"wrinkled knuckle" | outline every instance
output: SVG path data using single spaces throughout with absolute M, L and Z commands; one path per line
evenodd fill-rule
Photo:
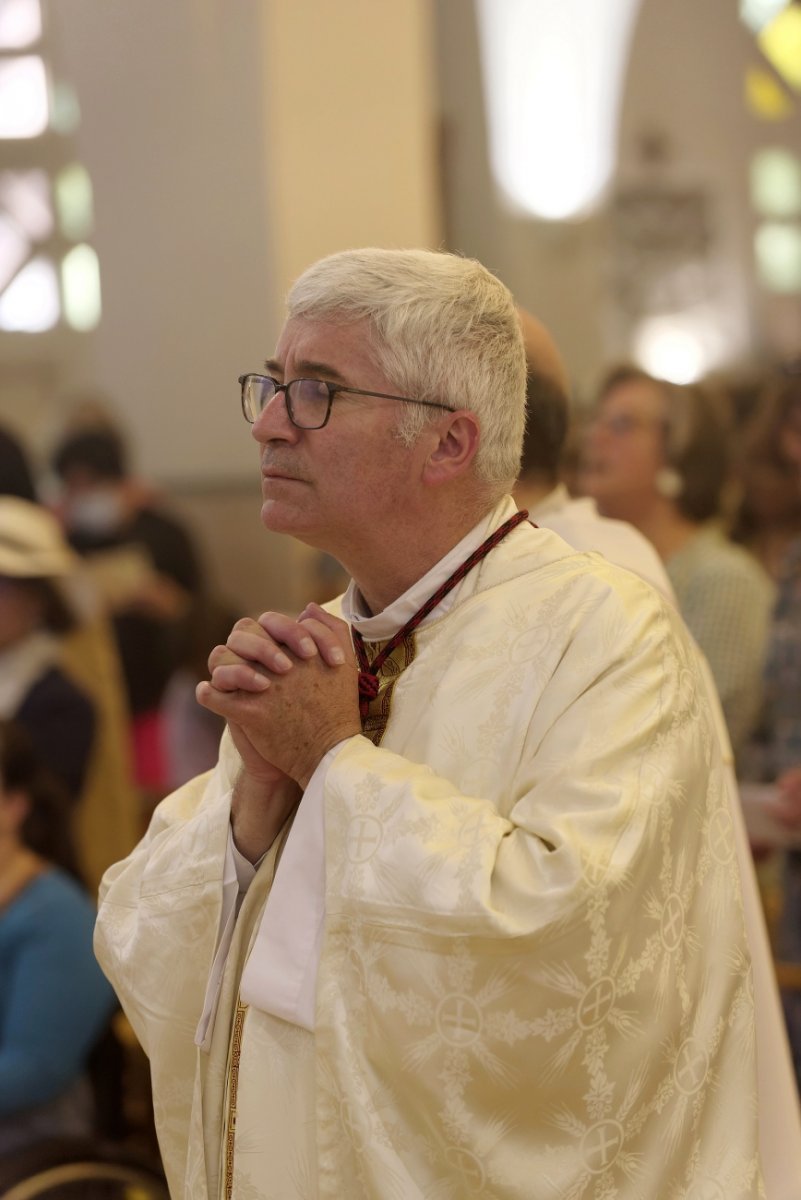
M 208 658 L 207 663 L 210 670 L 214 670 L 217 665 L 221 662 L 223 658 L 227 653 L 226 647 L 221 645 L 217 645 L 211 651 Z
M 328 632 L 326 626 L 321 623 L 318 619 L 312 616 L 311 617 L 304 618 L 302 624 L 305 630 L 312 630 L 316 632 L 321 632 L 324 634 Z

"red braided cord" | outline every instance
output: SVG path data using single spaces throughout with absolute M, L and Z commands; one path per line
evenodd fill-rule
M 359 676 L 360 711 L 363 719 L 367 716 L 369 701 L 378 694 L 377 672 L 392 652 L 439 604 L 460 581 L 502 541 L 510 531 L 528 518 L 528 512 L 521 509 L 505 522 L 465 559 L 448 578 L 392 638 L 370 664 L 362 636 L 356 628 L 351 629 L 355 651 L 360 669 Z

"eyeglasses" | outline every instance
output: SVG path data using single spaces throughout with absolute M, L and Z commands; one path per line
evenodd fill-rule
M 323 428 L 328 422 L 334 397 L 340 392 L 388 399 L 451 411 L 450 407 L 443 404 L 334 384 L 326 381 L 313 379 L 296 379 L 280 385 L 273 377 L 257 374 L 245 374 L 240 377 L 242 411 L 246 420 L 253 425 L 267 405 L 279 392 L 283 392 L 288 416 L 294 427 L 309 430 Z
M 589 431 L 601 431 L 609 433 L 615 436 L 626 436 L 636 431 L 656 427 L 665 427 L 665 422 L 659 418 L 653 418 L 637 417 L 630 414 L 621 413 L 608 416 L 601 414 L 596 415 L 589 423 Z

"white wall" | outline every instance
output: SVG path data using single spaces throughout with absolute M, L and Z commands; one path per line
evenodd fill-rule
M 432 16 L 429 0 L 274 0 L 266 5 L 265 58 L 270 68 L 265 72 L 267 128 L 264 150 L 270 181 L 276 271 L 285 287 L 311 262 L 330 252 L 353 246 L 437 246 L 441 237 L 439 182 L 436 159 L 437 105 Z
M 123 414 L 140 459 L 151 476 L 172 482 L 242 480 L 254 470 L 254 454 L 239 412 L 237 374 L 257 367 L 271 353 L 282 320 L 282 298 L 290 282 L 312 259 L 353 244 L 432 244 L 439 238 L 434 152 L 434 93 L 428 13 L 424 0 L 337 0 L 169 0 L 58 0 L 49 7 L 57 65 L 77 89 L 83 116 L 76 144 L 94 182 L 97 229 L 94 240 L 102 268 L 103 319 L 91 342 L 87 381 L 106 389 Z
M 246 611 L 299 606 L 313 585 L 311 553 L 287 539 L 265 534 L 259 523 L 257 451 L 240 412 L 237 376 L 271 356 L 282 320 L 283 297 L 290 282 L 309 262 L 326 253 L 353 245 L 437 245 L 440 239 L 432 14 L 425 0 L 157 0 L 49 0 L 56 67 L 76 87 L 83 115 L 76 146 L 93 179 L 103 298 L 102 324 L 86 338 L 86 355 L 62 360 L 54 370 L 63 396 L 81 384 L 107 391 L 128 432 L 140 470 L 166 487 L 196 530 L 216 580 Z
M 77 147 L 95 185 L 96 246 L 101 263 L 103 320 L 93 336 L 93 383 L 106 390 L 123 415 L 140 463 L 156 479 L 237 478 L 254 469 L 254 456 L 239 414 L 237 374 L 258 365 L 258 350 L 274 337 L 281 316 L 271 280 L 270 228 L 264 142 L 262 11 L 258 3 L 237 4 L 235 19 L 223 4 L 190 0 L 59 0 L 49 8 L 57 40 L 59 65 L 77 89 L 82 113 Z

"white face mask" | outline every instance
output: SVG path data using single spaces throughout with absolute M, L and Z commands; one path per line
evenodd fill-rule
M 108 534 L 118 529 L 123 522 L 124 508 L 121 496 L 115 489 L 103 488 L 83 493 L 70 500 L 66 512 L 66 521 L 71 531 L 94 534 Z

